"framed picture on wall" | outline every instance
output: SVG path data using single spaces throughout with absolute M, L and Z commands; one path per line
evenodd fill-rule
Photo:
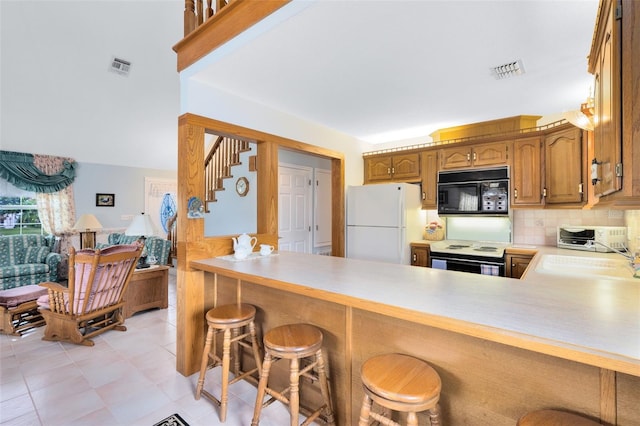
M 105 207 L 114 207 L 115 203 L 115 194 L 96 193 L 96 206 Z

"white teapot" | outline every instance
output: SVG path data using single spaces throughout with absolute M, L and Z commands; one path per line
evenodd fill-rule
M 255 246 L 257 242 L 257 237 L 250 237 L 248 234 L 244 233 L 236 237 L 232 237 L 234 251 L 246 251 L 251 252 Z

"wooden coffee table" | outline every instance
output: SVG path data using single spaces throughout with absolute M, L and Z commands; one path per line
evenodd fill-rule
M 153 308 L 159 308 L 163 309 L 168 307 L 168 276 L 169 266 L 163 265 L 154 265 L 149 268 L 141 269 L 137 269 L 133 275 L 123 298 L 125 303 L 123 309 L 124 318 L 128 318 L 137 312 Z

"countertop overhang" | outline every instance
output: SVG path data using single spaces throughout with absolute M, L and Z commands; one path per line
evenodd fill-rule
M 239 262 L 215 258 L 190 261 L 190 268 L 227 276 L 266 286 L 455 332 L 640 377 L 640 280 L 613 280 L 600 278 L 576 279 L 534 272 L 541 253 L 586 256 L 614 256 L 610 254 L 583 252 L 538 246 L 537 253 L 525 277 L 521 280 L 410 266 L 325 256 L 285 252 Z

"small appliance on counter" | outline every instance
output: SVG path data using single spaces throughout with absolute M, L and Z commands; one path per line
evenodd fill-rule
M 557 234 L 557 247 L 562 248 L 587 251 L 602 252 L 613 252 L 617 250 L 626 250 L 627 227 L 605 226 L 583 226 L 563 225 L 558 227 Z

